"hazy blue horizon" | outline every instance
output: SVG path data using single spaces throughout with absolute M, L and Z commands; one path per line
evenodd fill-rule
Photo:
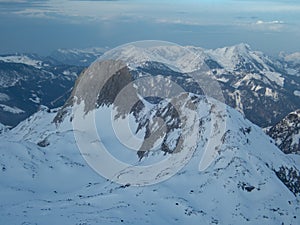
M 259 50 L 271 55 L 276 55 L 282 51 L 290 53 L 300 51 L 300 3 L 296 1 L 260 1 L 256 0 L 242 1 L 231 0 L 199 1 L 192 0 L 184 1 L 159 1 L 115 0 L 111 1 L 95 0 L 65 0 L 58 2 L 54 0 L 0 0 L 0 25 L 1 29 L 0 42 L 0 54 L 20 52 L 36 53 L 46 55 L 59 48 L 115 47 L 129 42 L 150 39 L 168 41 L 183 45 L 192 45 L 207 48 L 215 48 L 243 43 L 247 43 L 255 50 Z

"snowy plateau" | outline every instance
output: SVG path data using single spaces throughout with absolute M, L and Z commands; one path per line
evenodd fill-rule
M 65 104 L 57 108 L 42 106 L 28 118 L 9 129 L 6 125 L 0 124 L 0 224 L 197 224 L 300 224 L 300 177 L 299 154 L 290 154 L 278 148 L 281 128 L 279 124 L 284 121 L 285 129 L 295 133 L 295 129 L 289 129 L 298 124 L 299 112 L 295 111 L 299 106 L 299 97 L 294 95 L 294 91 L 299 89 L 299 76 L 289 75 L 286 71 L 286 64 L 274 61 L 259 52 L 252 51 L 248 45 L 241 45 L 213 50 L 205 50 L 195 47 L 188 47 L 188 54 L 182 54 L 176 46 L 158 47 L 141 52 L 139 48 L 130 45 L 121 52 L 110 52 L 101 54 L 104 59 L 111 58 L 118 61 L 96 61 L 93 65 L 101 70 L 96 75 L 88 69 L 80 74 Z M 101 176 L 88 163 L 78 144 L 78 136 L 83 138 L 87 146 L 93 146 L 96 140 L 111 150 L 112 155 L 134 166 L 145 166 L 145 170 L 136 176 L 146 177 L 147 182 L 139 185 L 132 180 L 119 184 Z M 165 75 L 181 85 L 185 91 L 175 96 L 175 103 L 169 99 L 149 100 L 133 92 L 133 98 L 138 100 L 138 104 L 128 111 L 125 104 L 119 104 L 116 100 L 118 91 L 127 86 L 135 79 L 146 77 L 153 72 L 158 80 L 162 80 L 161 75 Z M 197 70 L 204 60 L 208 66 L 208 72 L 219 82 L 224 94 L 226 104 L 212 98 L 204 96 L 185 75 L 191 72 Z M 131 127 L 137 136 L 143 138 L 138 151 L 128 151 L 115 136 L 115 132 L 111 123 L 111 111 L 117 118 L 117 127 L 129 118 Z M 167 180 L 155 182 L 172 170 L 170 167 L 153 177 L 148 176 L 152 164 L 186 152 L 191 153 L 181 161 L 176 161 L 181 169 Z M 79 119 L 86 119 L 95 115 L 94 120 L 101 139 L 97 140 L 91 138 L 89 131 L 73 125 Z M 59 72 L 44 72 L 60 81 L 60 75 L 66 79 L 72 72 L 78 74 L 79 67 L 69 69 L 48 58 L 48 63 L 59 67 Z M 256 109 L 251 111 L 250 106 L 267 104 L 272 105 L 273 119 L 264 123 L 266 117 Z M 275 141 L 253 122 L 274 126 Z M 151 133 L 161 133 L 156 117 L 161 117 L 165 123 L 165 130 L 153 140 L 145 138 Z M 14 96 L 3 87 L 0 91 L 1 104 L 7 104 Z M 276 108 L 276 104 L 280 106 L 289 103 L 291 116 L 278 118 L 274 115 L 287 113 Z M 25 69 L 33 67 L 36 72 L 47 66 L 36 61 L 24 61 L 22 63 L 29 63 Z M 131 167 L 114 175 L 118 177 L 131 177 Z M 112 70 L 121 59 L 129 63 L 120 70 Z M 6 58 L 2 63 L 10 63 L 19 64 L 20 58 Z M 114 75 L 101 90 L 100 85 L 110 73 Z M 151 83 L 151 93 L 159 93 L 160 86 Z M 38 92 L 29 96 L 39 104 L 41 97 Z M 197 51 L 198 58 L 191 65 L 189 58 Z M 293 136 L 291 143 L 299 145 L 297 133 Z M 168 84 L 163 91 L 167 93 L 173 88 Z M 72 50 L 72 55 L 79 55 L 80 51 Z M 77 110 L 83 110 L 84 114 L 76 114 Z M 260 114 L 261 120 L 252 119 Z M 148 151 L 149 147 L 155 146 L 154 151 Z M 136 90 L 138 86 L 132 85 L 131 90 Z M 176 150 L 176 144 L 180 143 L 181 148 Z M 93 55 L 85 52 L 90 60 Z M 293 100 L 284 100 L 292 95 Z M 68 53 L 61 50 L 59 55 Z M 149 83 L 142 84 L 142 88 L 146 87 Z M 112 165 L 104 165 L 108 168 Z

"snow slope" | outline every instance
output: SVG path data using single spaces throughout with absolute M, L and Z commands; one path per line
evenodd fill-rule
M 198 101 L 197 106 L 201 124 L 197 148 L 188 164 L 175 175 L 163 182 L 148 186 L 119 185 L 101 177 L 87 165 L 76 146 L 70 116 L 66 117 L 58 126 L 52 122 L 57 113 L 44 110 L 37 113 L 0 137 L 1 160 L 0 187 L 1 202 L 0 207 L 0 220 L 10 224 L 85 224 L 218 224 L 299 224 L 299 190 L 293 192 L 278 177 L 276 173 L 282 168 L 293 169 L 298 176 L 286 180 L 299 179 L 299 173 L 296 164 L 293 159 L 285 155 L 273 144 L 271 139 L 259 128 L 243 118 L 241 114 L 232 109 L 227 107 L 225 111 L 219 111 L 221 105 L 217 102 L 208 102 L 200 96 L 194 96 Z M 221 137 L 217 135 L 220 140 L 214 139 L 218 150 L 214 159 L 207 169 L 199 172 L 199 163 L 204 153 L 205 147 L 216 134 L 211 129 L 214 123 L 219 124 L 226 121 L 226 130 Z M 101 136 L 103 142 L 112 147 L 111 141 L 113 133 L 108 132 L 106 136 Z M 98 116 L 108 109 L 104 106 L 97 109 Z M 160 159 L 169 156 L 158 151 Z M 139 163 L 138 154 L 134 162 Z M 148 155 L 149 159 L 158 155 Z M 97 118 L 101 121 L 106 118 Z
M 89 69 L 80 75 L 69 99 L 62 108 L 48 110 L 46 106 L 11 130 L 4 131 L 0 137 L 0 223 L 15 224 L 206 224 L 300 224 L 299 207 L 300 185 L 299 160 L 296 155 L 287 155 L 275 146 L 274 141 L 257 126 L 253 124 L 240 113 L 218 101 L 202 95 L 180 91 L 174 96 L 155 101 L 144 98 L 151 95 L 142 95 L 136 90 L 149 88 L 157 96 L 168 94 L 173 89 L 169 82 L 164 88 L 159 85 L 163 80 L 160 68 L 166 69 L 162 64 L 146 62 L 141 69 L 147 70 L 149 65 L 158 73 L 157 82 L 149 78 L 145 83 L 133 83 L 133 72 L 139 72 L 140 56 L 133 47 L 129 67 L 119 62 L 111 61 L 99 62 L 99 67 L 96 73 Z M 200 64 L 196 63 L 191 67 L 187 67 L 188 57 L 181 61 L 176 57 L 178 53 L 177 49 L 156 48 L 149 54 L 167 65 L 175 65 L 166 71 L 181 78 L 185 74 L 177 72 L 185 69 L 196 69 Z M 113 163 L 105 152 L 99 150 L 99 146 L 105 146 L 110 154 L 123 163 Z M 242 109 L 246 106 L 241 100 L 239 85 L 233 94 Z M 256 68 L 260 64 L 254 63 L 252 67 L 254 76 Z M 144 51 L 143 59 L 148 60 L 148 52 Z M 131 92 L 121 94 L 124 87 Z M 247 46 L 240 46 L 239 51 L 243 52 Z M 266 87 L 254 86 L 264 92 Z M 136 100 L 137 105 L 130 105 L 131 100 Z M 132 133 L 124 132 L 126 127 L 131 129 Z M 272 87 L 280 86 L 274 81 Z M 243 81 L 248 85 L 249 79 Z M 112 171 L 113 176 L 106 174 Z M 129 150 L 133 146 L 135 151 Z
M 9 55 L 7 56 L 0 56 L 0 61 L 11 63 L 19 63 L 35 67 L 39 69 L 42 68 L 43 64 L 44 63 L 40 60 L 34 59 L 26 55 Z

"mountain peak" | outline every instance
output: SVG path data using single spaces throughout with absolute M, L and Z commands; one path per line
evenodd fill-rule
M 251 51 L 252 50 L 249 44 L 245 43 L 242 43 L 232 46 L 233 47 L 240 51 L 245 51 L 243 52 L 247 51 Z
M 286 61 L 293 64 L 300 64 L 300 52 L 297 52 L 289 54 L 282 53 L 281 52 L 280 57 L 284 59 Z
M 250 46 L 248 44 L 244 43 L 241 43 L 236 45 L 224 47 L 215 49 L 214 51 L 217 51 L 219 53 L 223 53 L 223 55 L 231 56 L 231 57 L 235 55 L 244 55 L 242 56 L 248 55 L 250 51 L 252 51 Z
M 140 62 L 139 67 L 130 67 L 122 61 L 114 59 L 95 62 L 79 76 L 69 100 L 61 111 L 44 108 L 14 128 L 0 135 L 1 165 L 0 178 L 1 207 L 0 216 L 4 221 L 18 220 L 17 223 L 46 223 L 50 220 L 63 221 L 68 224 L 82 223 L 97 224 L 116 224 L 120 222 L 131 224 L 242 224 L 246 223 L 257 224 L 299 224 L 299 214 L 300 176 L 297 163 L 293 161 L 293 156 L 284 154 L 274 145 L 273 141 L 260 129 L 235 110 L 218 101 L 194 92 L 199 87 L 193 83 L 187 73 L 179 72 L 156 62 Z M 247 113 L 258 117 L 262 110 L 269 119 L 272 112 L 280 112 L 274 106 L 288 105 L 286 100 L 279 95 L 280 103 L 272 101 L 260 102 L 266 98 L 264 92 L 266 87 L 279 91 L 276 85 L 264 85 L 259 74 L 240 66 L 253 61 L 249 59 L 237 56 L 228 60 L 236 66 L 229 72 L 223 68 L 217 67 L 215 76 L 228 78 L 228 96 L 243 106 L 255 108 Z M 176 63 L 180 66 L 191 64 L 191 55 L 171 47 L 165 48 L 146 49 L 145 54 L 160 57 Z M 213 50 L 204 52 L 221 63 L 225 62 L 226 56 Z M 157 95 L 173 91 L 172 82 L 180 85 L 181 89 L 172 95 Z M 217 89 L 208 82 L 202 82 L 215 93 Z M 231 47 L 242 52 L 247 50 L 247 46 Z M 55 115 L 58 120 L 66 119 L 58 125 L 52 122 Z M 160 101 L 147 101 L 148 96 L 160 98 Z M 246 72 L 256 78 L 255 82 L 244 75 Z M 297 115 L 298 111 L 289 115 L 289 122 Z M 262 95 L 255 99 L 251 93 L 258 94 L 260 89 Z M 252 58 L 259 60 L 258 56 L 249 51 Z M 65 114 L 68 109 L 72 109 L 72 114 Z M 2 98 L 5 102 L 8 97 L 2 94 Z M 253 87 L 258 89 L 250 89 L 249 85 L 258 85 Z M 135 78 L 142 81 L 134 84 Z M 30 79 L 30 83 L 39 83 Z M 93 170 L 103 176 L 98 176 Z

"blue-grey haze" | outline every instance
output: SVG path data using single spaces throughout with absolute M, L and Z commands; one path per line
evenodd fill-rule
M 251 0 L 247 1 L 225 0 L 205 1 L 197 0 L 179 1 L 173 0 L 153 1 L 121 0 L 106 1 L 100 0 L 65 0 L 61 1 L 51 0 L 0 0 L 0 26 L 1 30 L 0 41 L 0 54 L 19 52 L 35 52 L 41 54 L 47 54 L 57 48 L 83 48 L 96 46 L 103 47 L 114 47 L 128 42 L 147 39 L 152 39 L 169 41 L 184 45 L 193 45 L 208 48 L 214 48 L 241 43 L 248 43 L 254 49 L 261 50 L 270 54 L 277 54 L 281 51 L 290 52 L 300 51 L 300 1 L 265 1 Z

